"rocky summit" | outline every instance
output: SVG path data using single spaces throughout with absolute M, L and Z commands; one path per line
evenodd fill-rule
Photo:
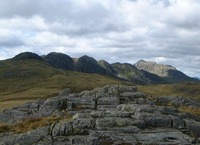
M 10 109 L 4 110 L 0 115 L 0 122 L 5 122 L 11 124 L 11 125 L 29 118 L 35 118 L 51 116 L 57 116 L 61 118 L 67 113 L 72 117 L 69 119 L 62 119 L 56 122 L 40 128 L 19 134 L 12 132 L 8 132 L 0 133 L 0 145 L 12 145 L 16 144 L 21 145 L 100 145 L 183 145 L 200 144 L 200 117 L 190 112 L 186 112 L 181 108 L 200 109 L 200 103 L 194 100 L 177 97 L 163 97 L 153 98 L 150 96 L 141 92 L 134 86 L 109 85 L 104 87 L 95 89 L 91 91 L 84 91 L 80 93 L 70 93 L 70 89 L 64 89 L 58 96 L 44 100 L 40 100 Z
M 174 67 L 170 65 L 168 65 L 158 64 L 154 62 L 150 62 L 142 60 L 139 61 L 134 64 L 137 68 L 137 69 L 145 71 L 156 75 L 166 79 L 166 81 L 173 83 L 188 81 L 197 81 L 193 79 L 186 75 L 182 72 L 178 70 Z

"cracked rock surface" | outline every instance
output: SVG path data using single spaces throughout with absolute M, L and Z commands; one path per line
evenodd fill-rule
M 178 109 L 179 106 L 190 107 L 200 109 L 200 103 L 196 101 L 189 99 L 170 97 L 160 97 L 156 99 L 152 99 L 147 95 L 141 92 L 139 92 L 135 86 L 108 85 L 104 87 L 95 89 L 91 91 L 84 91 L 80 93 L 70 93 L 69 89 L 65 89 L 59 96 L 45 100 L 40 100 L 10 109 L 4 110 L 0 115 L 0 122 L 6 122 L 12 124 L 27 118 L 34 118 L 54 115 L 63 117 L 63 110 L 66 111 L 74 117 L 69 121 L 60 121 L 41 128 L 24 133 L 19 134 L 11 133 L 0 133 L 0 145 L 10 145 L 14 144 L 25 145 L 23 144 L 30 145 L 34 144 L 37 145 L 142 145 L 140 144 L 149 145 L 183 145 L 198 144 L 200 139 L 200 117 L 189 113 L 183 112 Z M 167 106 L 167 104 L 172 104 L 171 106 Z

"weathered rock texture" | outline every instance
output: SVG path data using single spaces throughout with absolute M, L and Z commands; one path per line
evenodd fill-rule
M 156 144 L 161 145 L 188 145 L 198 143 L 200 135 L 200 118 L 191 114 L 179 111 L 176 107 L 172 107 L 166 106 L 166 104 L 183 105 L 191 107 L 200 108 L 200 103 L 190 99 L 177 98 L 171 97 L 161 97 L 157 99 L 152 99 L 147 95 L 138 91 L 136 87 L 132 86 L 126 86 L 111 85 L 101 88 L 97 88 L 91 91 L 86 91 L 75 94 L 70 94 L 68 88 L 61 92 L 59 96 L 45 100 L 39 100 L 35 102 L 26 104 L 12 109 L 4 110 L 2 114 L 0 114 L 0 121 L 5 122 L 14 123 L 25 118 L 45 116 L 55 115 L 59 116 L 63 116 L 63 110 L 68 112 L 69 114 L 73 115 L 73 119 L 70 121 L 62 121 L 54 123 L 48 126 L 25 133 L 18 134 L 10 133 L 4 133 L 0 134 L 0 145 L 9 145 L 13 144 L 28 145 L 51 145 L 49 144 L 58 145 L 139 145 L 143 144 L 148 145 Z

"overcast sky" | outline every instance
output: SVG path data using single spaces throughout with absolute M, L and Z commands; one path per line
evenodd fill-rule
M 114 62 L 127 62 L 132 64 L 141 59 L 149 61 L 153 61 L 164 64 L 169 64 L 174 66 L 188 75 L 200 77 L 200 0 L 0 0 L 0 60 L 12 57 L 20 52 L 29 51 L 37 53 L 41 55 L 46 54 L 53 51 L 65 53 L 73 57 L 79 57 L 86 54 L 93 57 L 98 60 L 104 59 L 111 63 Z

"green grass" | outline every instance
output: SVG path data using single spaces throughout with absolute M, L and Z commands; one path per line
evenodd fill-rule
M 81 73 L 72 71 L 68 71 L 60 70 L 54 68 L 48 64 L 44 62 L 36 60 L 6 60 L 0 62 L 0 111 L 3 109 L 8 108 L 27 102 L 35 100 L 39 98 L 47 98 L 52 97 L 57 95 L 59 91 L 65 88 L 70 88 L 74 92 L 79 92 L 85 90 L 90 90 L 97 87 L 101 87 L 110 84 L 123 84 L 130 85 L 130 83 L 119 80 L 106 76 L 95 74 Z

